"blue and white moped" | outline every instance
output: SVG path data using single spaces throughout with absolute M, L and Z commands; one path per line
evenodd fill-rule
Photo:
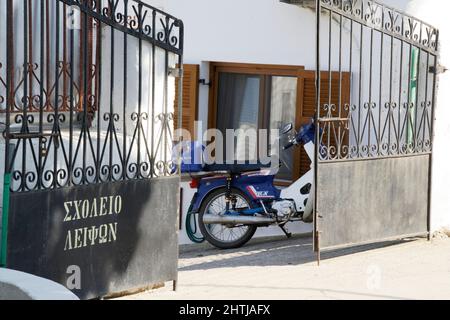
M 241 247 L 251 239 L 258 227 L 266 227 L 277 224 L 289 238 L 291 234 L 286 229 L 286 223 L 297 221 L 308 223 L 313 222 L 313 200 L 310 196 L 313 192 L 313 185 L 314 175 L 313 171 L 315 126 L 312 122 L 301 127 L 299 131 L 288 137 L 288 144 L 284 146 L 284 150 L 302 144 L 312 163 L 310 170 L 300 178 L 289 186 L 283 189 L 277 188 L 274 184 L 275 173 L 273 169 L 250 165 L 234 165 L 226 166 L 220 170 L 204 168 L 199 172 L 188 172 L 192 179 L 190 186 L 197 190 L 191 201 L 187 219 L 188 236 L 192 225 L 192 217 L 196 218 L 199 228 L 205 240 L 214 246 L 223 249 L 228 249 Z M 288 124 L 282 130 L 281 135 L 288 135 L 293 129 L 293 124 Z

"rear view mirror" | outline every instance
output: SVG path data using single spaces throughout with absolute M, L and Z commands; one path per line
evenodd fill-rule
M 289 133 L 293 128 L 293 127 L 292 123 L 288 123 L 290 124 L 286 124 L 282 129 L 282 133 L 283 135 Z

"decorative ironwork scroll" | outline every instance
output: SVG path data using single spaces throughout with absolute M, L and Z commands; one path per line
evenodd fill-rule
M 8 0 L 0 9 L 6 11 L 7 22 L 0 26 L 0 33 L 7 42 L 6 55 L 0 54 L 0 123 L 3 118 L 7 128 L 3 134 L 7 146 L 14 143 L 14 148 L 6 148 L 6 171 L 11 173 L 11 191 L 24 192 L 98 183 L 152 178 L 173 175 L 176 171 L 171 159 L 173 122 L 171 83 L 169 67 L 182 64 L 184 23 L 180 20 L 139 0 Z
M 439 31 L 429 24 L 399 11 L 374 1 L 364 0 L 320 0 L 321 19 L 320 36 L 329 43 L 321 47 L 318 58 L 322 70 L 327 67 L 330 77 L 321 86 L 329 86 L 329 97 L 325 100 L 322 94 L 318 106 L 320 132 L 319 161 L 333 161 L 400 156 L 432 152 L 433 111 L 435 102 L 435 89 L 436 75 L 433 71 L 438 63 Z M 336 95 L 342 96 L 342 73 L 350 73 L 351 81 L 351 93 L 349 101 L 340 99 L 332 104 L 331 73 L 338 73 L 341 80 Z

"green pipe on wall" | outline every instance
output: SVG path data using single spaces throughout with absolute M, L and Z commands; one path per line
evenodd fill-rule
M 408 98 L 410 102 L 414 103 L 414 108 L 408 108 L 408 112 L 411 112 L 407 125 L 407 136 L 408 150 L 410 145 L 414 140 L 414 130 L 415 116 L 416 110 L 418 106 L 416 105 L 417 95 L 418 71 L 419 66 L 418 63 L 418 58 L 419 50 L 416 48 L 412 48 L 411 55 L 411 64 L 410 71 L 411 77 L 409 85 L 409 91 L 410 93 Z
M 2 232 L 0 252 L 0 266 L 6 267 L 7 263 L 7 245 L 8 235 L 9 213 L 10 187 L 10 181 L 11 176 L 10 173 L 4 174 L 3 204 L 2 225 Z

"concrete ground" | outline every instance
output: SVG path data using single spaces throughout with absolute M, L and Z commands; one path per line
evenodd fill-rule
M 413 239 L 367 246 L 328 253 L 323 253 L 320 267 L 318 267 L 312 249 L 312 240 L 308 238 L 296 238 L 288 240 L 284 239 L 250 243 L 241 249 L 222 251 L 209 247 L 185 251 L 180 254 L 178 292 L 172 292 L 170 282 L 163 288 L 125 297 L 127 299 L 217 299 L 221 300 L 238 299 L 380 299 L 450 299 L 450 239 L 435 239 L 430 242 L 423 239 Z

